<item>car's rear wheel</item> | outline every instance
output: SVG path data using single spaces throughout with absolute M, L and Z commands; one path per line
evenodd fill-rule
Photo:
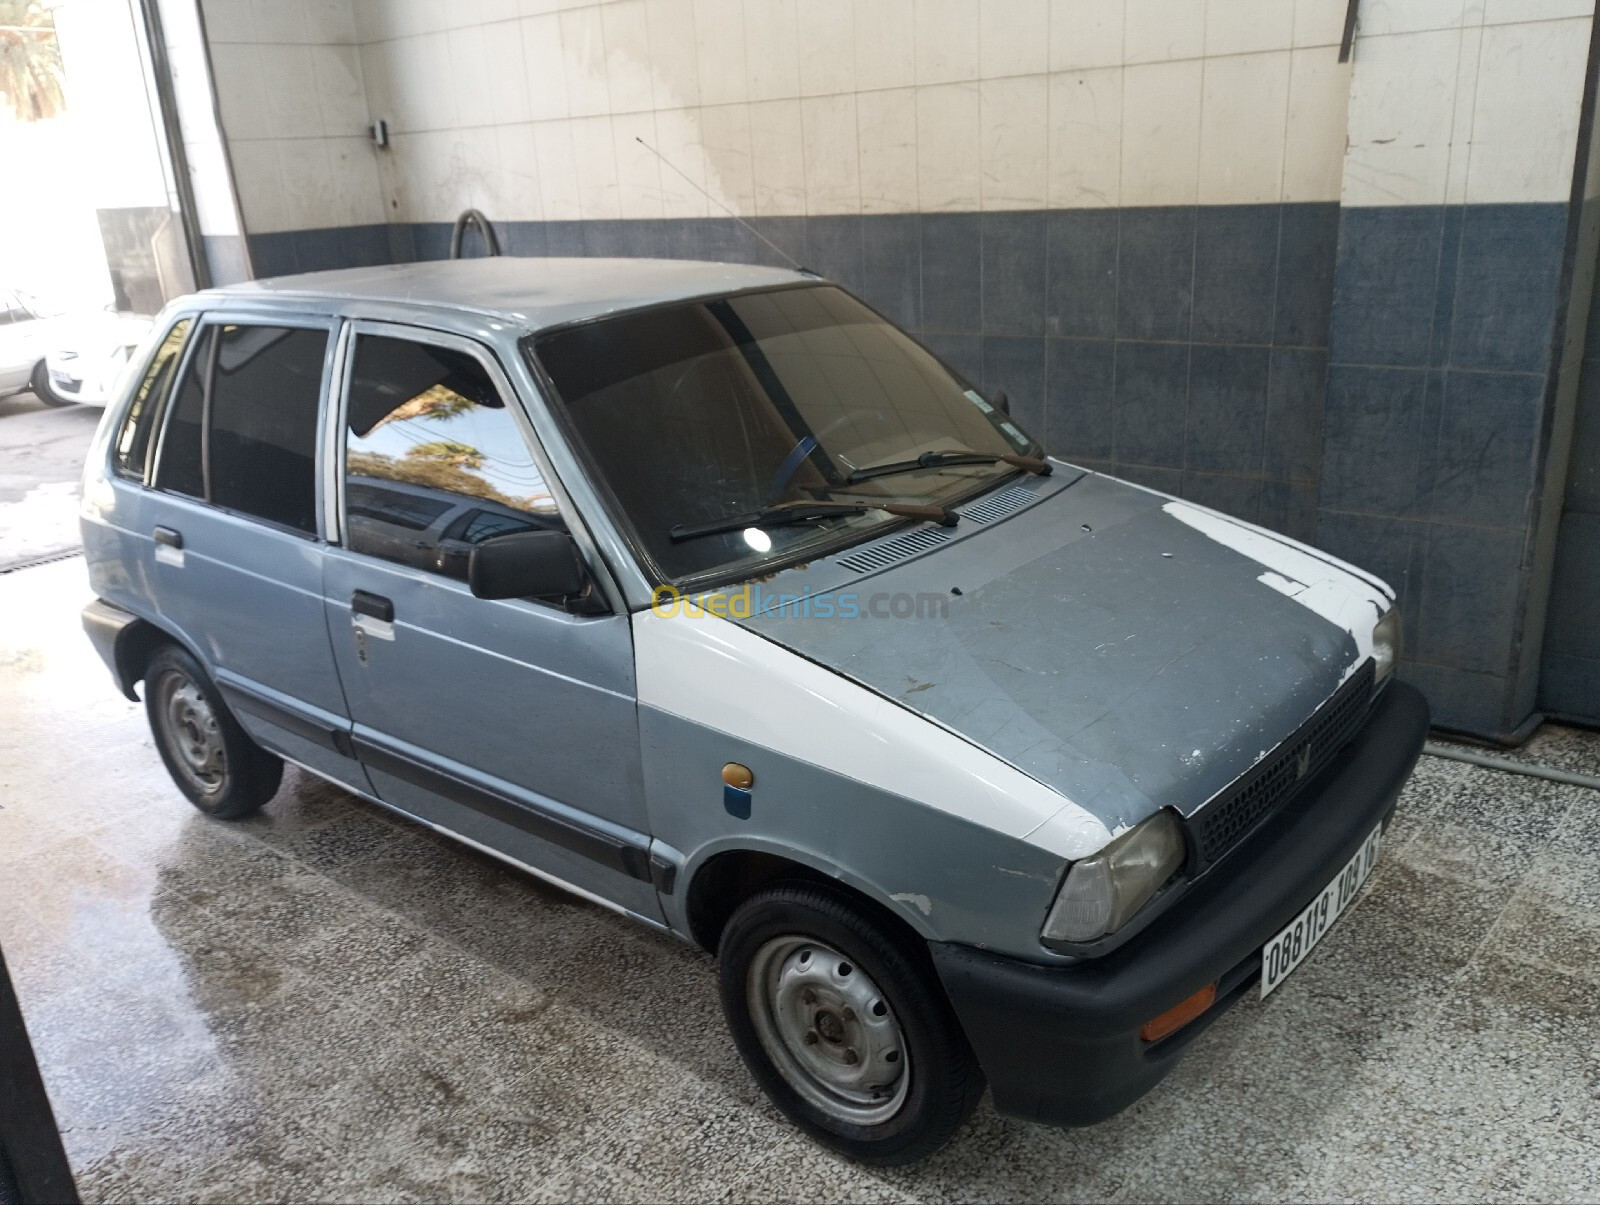
M 75 404 L 71 399 L 65 398 L 56 393 L 51 384 L 46 363 L 42 360 L 35 365 L 30 378 L 30 389 L 41 402 L 51 407 L 63 407 Z
M 274 796 L 281 781 L 283 761 L 254 743 L 232 715 L 208 675 L 189 653 L 174 645 L 165 645 L 152 655 L 145 673 L 145 699 L 147 714 L 156 744 L 171 777 L 196 808 L 212 817 L 233 820 L 253 813 Z
M 852 1158 L 880 1165 L 912 1162 L 943 1146 L 966 1120 L 982 1095 L 984 1078 L 935 976 L 901 937 L 846 896 L 823 887 L 796 883 L 776 886 L 747 899 L 727 922 L 719 947 L 722 1002 L 732 1034 L 748 1066 L 774 1104 L 814 1139 Z

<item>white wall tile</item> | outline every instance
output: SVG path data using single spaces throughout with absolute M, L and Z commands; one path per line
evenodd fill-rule
M 916 83 L 916 44 L 914 34 L 915 13 L 914 0 L 854 0 L 855 52 L 857 87 L 862 90 L 906 87 Z
M 251 0 L 203 0 L 202 8 L 208 43 L 214 46 L 220 43 L 255 43 L 257 39 Z
M 393 125 L 394 113 L 391 48 L 386 45 L 364 45 L 357 48 L 369 116 L 386 118 Z
M 916 83 L 926 85 L 977 79 L 980 74 L 980 19 L 979 0 L 915 0 Z
M 312 44 L 333 45 L 354 45 L 358 41 L 355 24 L 354 6 L 351 0 L 304 0 L 305 39 Z
M 509 203 L 503 202 L 500 212 L 492 216 L 494 220 L 535 221 L 543 219 L 543 211 L 535 131 L 531 121 L 498 125 L 495 129 L 496 150 L 505 193 Z
M 801 103 L 807 214 L 855 214 L 861 210 L 857 99 L 852 93 L 804 98 Z
M 1285 143 L 1282 200 L 1286 202 L 1323 202 L 1339 200 L 1345 150 L 1346 128 L 1353 62 L 1340 63 L 1320 47 L 1292 51 L 1288 127 Z
M 806 210 L 806 184 L 803 153 L 803 132 L 799 100 L 776 100 L 749 104 L 748 108 L 755 193 L 755 212 L 762 216 L 805 214 Z
M 199 142 L 185 141 L 185 150 L 195 199 L 196 215 L 200 229 L 205 235 L 226 235 L 239 233 L 239 225 L 235 209 L 235 197 L 221 141 L 209 138 Z
M 1290 80 L 1291 51 L 1280 51 L 1209 58 L 1204 63 L 1198 191 L 1199 204 L 1252 204 L 1275 203 L 1280 199 Z
M 1341 200 L 1347 205 L 1441 204 L 1445 195 L 1461 31 L 1457 29 L 1362 38 L 1351 85 Z
M 363 133 L 369 121 L 367 96 L 358 49 L 351 45 L 310 46 L 310 52 L 321 116 L 322 129 L 330 136 L 358 136 Z
M 1518 25 L 1484 27 L 1466 192 L 1467 203 L 1566 201 L 1570 195 L 1590 28 L 1589 17 Z
M 293 229 L 313 229 L 339 224 L 335 217 L 335 188 L 326 139 L 308 138 L 280 143 L 280 161 L 287 207 L 287 215 Z
M 1210 56 L 1287 49 L 1292 45 L 1295 12 L 1292 0 L 1206 0 L 1205 55 Z
M 610 113 L 610 106 L 602 16 L 599 7 L 563 11 L 559 17 L 569 111 L 573 117 L 604 115 Z
M 1527 21 L 1539 21 L 1573 17 L 1593 17 L 1595 13 L 1594 0 L 1479 0 L 1483 7 L 1483 23 L 1488 24 L 1502 24 Z
M 1472 158 L 1473 132 L 1483 33 L 1481 24 L 1463 27 L 1453 95 L 1449 156 L 1447 160 L 1444 202 L 1453 205 L 1465 204 L 1467 195 L 1468 174 Z
M 856 87 L 854 0 L 807 0 L 797 8 L 797 38 L 800 94 L 810 96 L 854 92 Z
M 792 98 L 800 95 L 797 44 L 796 0 L 763 0 L 745 8 L 746 61 L 748 96 L 751 101 Z
M 1050 0 L 1049 68 L 1052 72 L 1104 67 L 1120 67 L 1123 61 L 1124 0 Z
M 620 208 L 623 218 L 658 218 L 663 216 L 662 195 L 662 170 L 657 153 L 652 149 L 657 143 L 656 115 L 653 111 L 614 115 L 612 121 Z M 641 145 L 640 138 L 649 146 Z
M 565 57 L 563 53 L 558 16 L 553 14 L 523 18 L 521 25 L 522 42 L 528 90 L 530 116 L 536 121 L 567 117 L 570 112 L 567 94 Z
M 980 85 L 981 207 L 985 210 L 1041 209 L 1046 204 L 1048 154 L 1048 78 L 1042 75 L 986 79 Z
M 653 95 L 658 109 L 675 108 L 684 109 L 698 106 L 701 98 L 693 0 L 645 0 L 653 79 Z
M 980 5 L 980 72 L 984 79 L 1006 76 L 1043 74 L 1049 67 L 1050 0 L 1005 0 L 1004 3 L 989 3 Z
M 230 149 L 230 158 L 246 231 L 250 233 L 267 233 L 290 228 L 286 198 L 276 142 L 269 140 L 234 141 Z
M 1125 0 L 1124 27 L 1124 63 L 1134 64 L 1196 58 L 1203 54 L 1205 37 L 1205 0 Z
M 707 201 L 705 156 L 700 111 L 693 109 L 672 109 L 655 112 L 657 145 L 663 159 L 660 168 L 663 216 L 671 218 L 707 216 L 712 210 Z M 748 164 L 748 150 L 744 159 Z
M 1451 30 L 1460 28 L 1470 14 L 1481 20 L 1482 0 L 1363 0 L 1358 13 L 1358 39 L 1391 34 L 1435 30 Z
M 265 95 L 274 136 L 286 138 L 316 137 L 324 133 L 322 110 L 318 95 L 312 48 L 304 45 L 263 44 L 258 47 Z
M 644 0 L 622 0 L 622 2 L 606 4 L 601 9 L 610 105 L 612 114 L 651 110 L 655 105 L 648 21 Z
M 709 210 L 713 216 L 730 210 L 743 217 L 756 214 L 752 137 L 749 107 L 743 104 L 703 108 L 700 112 L 705 162 L 705 187 L 718 203 Z
M 860 93 L 857 97 L 862 212 L 871 214 L 915 212 L 918 208 L 917 118 L 916 89 L 902 88 Z
M 1055 208 L 1113 207 L 1119 205 L 1122 131 L 1122 67 L 1053 74 L 1049 82 L 1048 205 Z
M 447 34 L 430 33 L 397 40 L 391 44 L 393 48 L 392 66 L 393 110 L 391 116 L 397 129 L 405 132 L 444 128 L 455 125 L 454 91 L 440 85 L 442 66 L 450 61 Z
M 547 221 L 576 221 L 583 217 L 578 179 L 578 168 L 570 124 L 566 119 L 534 123 L 534 135 L 539 171 L 539 190 L 543 219 Z
M 272 118 L 266 103 L 266 93 L 260 62 L 260 48 L 252 45 L 218 45 L 210 48 L 219 109 L 224 130 L 231 140 L 269 138 L 274 132 Z
M 981 105 L 978 85 L 963 83 L 917 88 L 918 188 L 920 207 L 924 212 L 979 210 L 981 203 L 980 161 L 981 153 Z
M 269 43 L 300 44 L 307 40 L 307 27 L 304 0 L 252 0 L 253 20 L 257 42 Z
M 374 150 L 368 140 L 354 136 L 326 139 L 330 183 L 332 187 L 331 207 L 321 226 L 382 224 L 386 219 Z
M 1202 63 L 1199 59 L 1176 62 L 1143 64 L 1126 68 L 1123 73 L 1121 176 L 1121 204 L 1125 206 L 1193 204 L 1197 197 L 1202 77 Z
M 622 216 L 612 118 L 608 115 L 569 118 L 578 184 L 579 206 L 582 217 L 586 220 L 618 219 Z
M 701 103 L 705 105 L 718 105 L 745 101 L 749 98 L 745 56 L 744 7 L 740 0 L 694 0 L 694 22 Z
M 1339 45 L 1342 40 L 1344 24 L 1348 8 L 1348 0 L 1293 0 L 1294 16 L 1293 46 L 1300 47 Z
M 489 83 L 492 119 L 496 124 L 528 122 L 531 118 L 528 73 L 520 26 L 513 22 L 493 25 L 487 29 L 484 44 L 486 71 Z

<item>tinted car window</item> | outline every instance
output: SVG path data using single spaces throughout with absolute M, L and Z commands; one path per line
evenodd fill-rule
M 866 537 L 890 521 L 883 512 L 674 540 L 673 527 L 707 524 L 782 503 L 888 501 L 944 504 L 972 494 L 1016 471 L 1003 464 L 965 464 L 852 480 L 852 472 L 942 451 L 1001 455 L 1031 452 L 1038 446 L 909 337 L 836 287 L 820 286 L 757 292 L 651 308 L 534 337 L 533 352 L 552 378 L 569 419 L 647 555 L 667 580 L 731 580 L 762 571 L 763 564 Z
M 471 547 L 485 538 L 517 531 L 565 528 L 554 500 L 511 412 L 476 358 L 453 350 L 393 338 L 363 335 L 357 339 L 348 410 L 345 493 L 348 541 L 352 550 L 465 580 Z
M 158 422 L 158 415 L 168 392 L 193 320 L 185 318 L 175 323 L 157 350 L 144 377 L 137 388 L 116 441 L 113 456 L 114 467 L 118 475 L 135 480 L 144 480 L 151 435 Z
M 157 485 L 307 534 L 316 533 L 315 457 L 319 402 L 328 335 L 325 330 L 253 325 L 229 325 L 209 329 L 180 386 L 161 454 Z M 209 419 L 206 393 L 210 385 Z

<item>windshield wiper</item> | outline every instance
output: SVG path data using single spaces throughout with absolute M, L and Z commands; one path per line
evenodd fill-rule
M 1049 475 L 1052 471 L 1048 461 L 1042 458 L 1008 454 L 985 453 L 961 449 L 924 452 L 915 459 L 878 464 L 853 470 L 846 479 L 851 484 L 878 477 L 949 466 L 988 464 L 1003 462 L 1041 476 Z
M 688 525 L 679 524 L 670 529 L 669 536 L 673 542 L 742 530 L 746 528 L 795 525 L 818 519 L 849 516 L 881 511 L 895 516 L 930 520 L 946 527 L 957 525 L 957 516 L 947 508 L 938 506 L 890 503 L 802 502 L 763 507 L 759 510 L 733 515 L 703 523 Z

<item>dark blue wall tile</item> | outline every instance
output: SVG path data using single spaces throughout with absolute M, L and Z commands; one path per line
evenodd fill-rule
M 202 239 L 207 268 L 213 286 L 231 285 L 250 279 L 250 270 L 246 255 L 247 247 L 243 237 L 235 235 L 205 235 Z
M 1189 338 L 1193 295 L 1194 240 L 1195 211 L 1193 206 L 1148 209 L 1128 208 L 1120 213 L 1117 306 L 1117 335 L 1126 339 L 1185 339 Z
M 1047 260 L 1046 306 L 1047 332 L 1052 335 L 1107 339 L 1115 335 L 1119 214 L 1116 210 L 1068 210 L 1049 213 L 1046 226 Z
M 586 255 L 585 244 L 585 223 L 578 221 L 551 221 L 545 223 L 545 231 L 548 255 L 552 257 L 581 257 Z
M 860 215 L 829 215 L 804 219 L 806 223 L 807 253 L 806 266 L 852 291 L 860 291 L 863 279 L 863 227 Z
M 267 278 L 296 273 L 298 268 L 292 231 L 249 235 L 248 240 L 253 270 L 257 278 Z
M 1419 440 L 1427 372 L 1421 369 L 1355 367 L 1336 364 L 1330 367 L 1327 382 L 1320 506 L 1401 516 L 1411 512 L 1417 500 Z
M 1189 348 L 1187 344 L 1122 342 L 1116 344 L 1115 375 L 1115 446 L 1117 462 L 1180 469 L 1184 464 Z
M 1420 690 L 1429 699 L 1431 723 L 1437 728 L 1486 735 L 1504 733 L 1507 727 L 1501 702 L 1509 686 L 1505 676 L 1470 672 L 1443 666 L 1403 660 L 1397 671 L 1397 677 Z
M 450 223 L 427 222 L 412 224 L 412 238 L 416 261 L 442 260 L 448 258 L 452 228 Z
M 349 266 L 367 266 L 391 263 L 391 250 L 388 229 L 386 225 L 365 225 L 344 228 L 341 233 L 345 263 Z
M 1428 360 L 1433 319 L 1442 224 L 1441 207 L 1345 208 L 1342 213 L 1331 318 L 1331 362 L 1373 365 L 1424 365 Z
M 1516 604 L 1522 581 L 1522 563 L 1525 535 L 1522 531 L 1436 524 L 1426 525 L 1427 546 L 1420 591 L 1420 618 L 1413 633 L 1406 634 L 1414 659 L 1481 673 L 1503 675 L 1509 670 L 1512 639 L 1517 629 Z
M 1010 413 L 1023 428 L 1037 438 L 1044 429 L 1045 342 L 1044 338 L 1005 336 L 983 336 L 983 388 L 987 396 L 1004 389 L 1010 400 Z
M 956 334 L 925 330 L 918 339 L 936 355 L 974 387 L 980 387 L 983 379 L 983 338 L 978 335 Z
M 863 275 L 861 294 L 866 301 L 902 327 L 914 330 L 921 327 L 921 258 L 919 217 L 915 214 L 871 216 L 862 217 Z
M 1600 659 L 1600 622 L 1595 622 L 1600 605 L 1600 560 L 1593 551 L 1600 548 L 1600 515 L 1570 512 L 1563 517 L 1558 537 L 1557 559 L 1571 570 L 1556 575 L 1550 600 L 1550 621 L 1545 645 L 1546 651 Z
M 1162 468 L 1138 464 L 1119 464 L 1115 466 L 1113 475 L 1162 492 L 1177 497 L 1181 496 L 1183 474 L 1180 470 Z
M 1340 208 L 1336 203 L 1289 204 L 1282 207 L 1273 341 L 1281 345 L 1327 347 L 1339 230 Z
M 1181 497 L 1251 523 L 1259 522 L 1263 483 L 1260 478 L 1186 471 L 1182 477 Z
M 924 330 L 975 333 L 981 329 L 982 313 L 981 247 L 980 218 L 975 214 L 927 214 L 921 218 L 922 304 Z
M 1317 516 L 1314 542 L 1317 546 L 1350 563 L 1374 573 L 1395 591 L 1402 604 L 1402 618 L 1408 648 L 1418 620 L 1422 569 L 1426 548 L 1425 528 L 1422 523 L 1409 519 L 1321 510 Z
M 1459 206 L 1447 206 L 1442 211 L 1440 234 L 1439 261 L 1430 344 L 1430 355 L 1428 363 L 1432 366 L 1443 366 L 1449 362 L 1463 215 L 1463 208 Z
M 858 257 L 846 263 L 844 257 L 838 257 L 839 270 L 829 270 L 812 261 L 818 253 L 811 241 L 811 234 L 816 220 L 798 214 L 747 219 L 749 230 L 741 226 L 740 233 L 746 237 L 749 253 L 746 257 L 750 262 L 779 267 L 808 267 L 854 290 L 859 281 L 860 271 Z M 858 219 L 848 216 L 839 221 L 851 231 L 848 237 L 860 237 L 855 225 Z M 841 230 L 825 231 L 825 237 L 830 240 L 843 240 L 848 236 Z M 831 243 L 823 249 L 826 254 L 833 254 Z M 760 237 L 750 236 L 750 229 L 754 230 Z M 846 280 L 845 271 L 852 274 Z
M 1259 522 L 1270 529 L 1309 544 L 1315 540 L 1317 521 L 1317 487 L 1314 483 L 1268 479 L 1262 482 Z
M 1251 475 L 1259 478 L 1262 472 L 1269 352 L 1267 347 L 1229 347 L 1195 343 L 1189 360 L 1186 469 L 1207 472 Z
M 1107 461 L 1114 458 L 1114 343 L 1110 340 L 1049 339 L 1047 349 L 1047 376 L 1044 442 L 1053 454 Z
M 584 254 L 590 257 L 625 257 L 630 255 L 628 230 L 632 223 L 624 220 L 605 220 L 591 219 L 582 222 L 582 235 Z
M 414 231 L 411 223 L 398 223 L 388 226 L 388 235 L 390 263 L 406 263 L 415 262 L 417 258 L 415 244 Z
M 1435 518 L 1497 526 L 1524 527 L 1538 472 L 1534 456 L 1544 390 L 1543 376 L 1451 371 L 1444 375 L 1443 405 L 1433 469 L 1429 513 Z
M 1266 477 L 1294 481 L 1315 481 L 1319 478 L 1322 455 L 1325 390 L 1327 378 L 1327 352 L 1309 348 L 1274 348 L 1271 352 L 1265 426 L 1263 469 Z
M 1550 354 L 1564 249 L 1566 212 L 1563 204 L 1471 205 L 1464 211 L 1457 270 L 1450 364 L 1455 367 L 1544 372 Z
M 1200 206 L 1195 218 L 1192 338 L 1197 341 L 1266 344 L 1272 340 L 1281 206 L 1275 205 Z
M 1043 335 L 1045 331 L 1045 284 L 1046 276 L 1045 215 L 1037 212 L 998 212 L 981 214 L 982 264 L 982 327 L 986 334 L 1021 335 Z
M 540 221 L 503 221 L 495 224 L 505 254 L 513 256 L 543 256 L 548 254 L 548 245 L 545 233 L 545 224 Z

